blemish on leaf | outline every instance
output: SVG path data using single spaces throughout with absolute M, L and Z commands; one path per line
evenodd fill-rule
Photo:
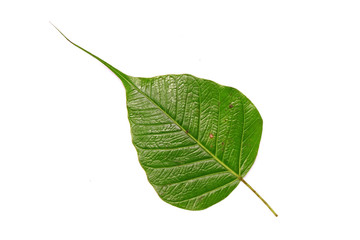
M 174 159 L 174 162 L 178 164 L 183 164 L 186 162 L 184 160 L 176 159 Z
M 221 145 L 224 145 L 224 142 L 222 142 Z
M 211 139 L 214 138 L 214 136 L 211 132 L 209 136 Z
M 231 103 L 229 106 L 230 109 L 234 107 L 233 106 Z
M 189 132 L 189 130 L 186 130 L 186 134 L 190 133 Z

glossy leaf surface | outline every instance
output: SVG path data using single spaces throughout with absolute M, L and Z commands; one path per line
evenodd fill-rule
M 127 96 L 127 104 L 133 142 L 137 150 L 140 162 L 147 174 L 149 181 L 163 200 L 171 204 L 185 209 L 198 210 L 206 208 L 222 200 L 239 184 L 241 177 L 245 176 L 254 162 L 258 150 L 262 129 L 262 120 L 256 108 L 245 96 L 236 89 L 222 86 L 211 81 L 184 74 L 185 75 L 168 75 L 151 78 L 128 78 L 129 84 L 126 88 Z

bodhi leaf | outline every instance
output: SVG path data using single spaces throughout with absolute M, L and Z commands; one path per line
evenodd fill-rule
M 131 77 L 118 70 L 101 59 L 75 44 L 59 31 L 67 40 L 77 47 L 86 52 L 101 62 L 120 78 L 126 90 L 128 116 L 131 128 L 132 140 L 138 154 L 139 161 L 146 173 L 149 181 L 160 197 L 166 202 L 177 207 L 190 210 L 200 210 L 210 207 L 227 197 L 237 186 L 242 181 L 276 214 L 264 200 L 243 179 L 254 163 L 258 151 L 262 130 L 262 118 L 253 103 L 237 89 L 220 85 L 212 81 L 200 78 L 187 74 L 158 76 L 153 78 Z

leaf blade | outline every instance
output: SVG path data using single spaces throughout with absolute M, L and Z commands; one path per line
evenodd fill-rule
M 224 199 L 239 183 L 243 176 L 235 172 L 226 161 L 222 161 L 215 155 L 216 151 L 210 149 L 204 145 L 211 146 L 211 142 L 214 138 L 213 133 L 216 134 L 216 131 L 204 133 L 198 129 L 204 124 L 199 124 L 206 120 L 214 111 L 204 112 L 205 120 L 200 119 L 201 110 L 197 111 L 197 118 L 192 112 L 201 109 L 201 101 L 199 104 L 188 103 L 188 99 L 194 96 L 187 96 L 194 93 L 195 84 L 180 84 L 180 86 L 191 86 L 193 91 L 182 90 L 179 86 L 176 88 L 177 92 L 184 92 L 183 112 L 179 113 L 175 111 L 174 115 L 170 116 L 170 111 L 163 99 L 170 99 L 165 96 L 172 90 L 164 91 L 152 91 L 159 95 L 152 100 L 152 95 L 148 92 L 149 96 L 143 96 L 143 102 L 147 100 L 158 107 L 161 112 L 168 121 L 163 121 L 163 124 L 169 124 L 173 123 L 182 131 L 176 131 L 171 135 L 181 135 L 176 140 L 172 141 L 171 138 L 152 138 L 145 140 L 136 138 L 136 133 L 137 123 L 131 123 L 132 134 L 133 138 L 133 142 L 137 149 L 140 162 L 147 174 L 149 181 L 163 200 L 173 205 L 191 210 L 197 210 L 204 209 Z M 167 164 L 170 162 L 179 161 L 177 165 L 171 166 L 180 168 L 185 164 L 190 166 L 193 160 L 199 161 L 196 157 L 190 155 L 198 151 L 202 151 L 202 157 L 206 160 L 211 159 L 231 174 L 232 178 L 227 181 L 223 182 L 221 178 L 217 177 L 215 179 L 207 177 L 209 174 L 201 175 L 201 169 L 196 171 L 199 175 L 196 179 L 202 179 L 202 183 L 192 181 L 192 179 L 187 179 L 186 187 L 182 186 L 175 188 L 159 188 L 155 182 L 158 181 L 161 175 L 153 176 L 153 171 L 148 169 L 155 168 L 149 164 L 162 162 Z M 139 116 L 132 115 L 134 99 L 139 100 L 142 95 L 147 95 L 140 89 L 150 89 L 155 90 L 151 87 L 164 85 L 164 79 L 177 78 L 190 78 L 187 80 L 200 82 L 203 84 L 211 84 L 213 89 L 216 85 L 219 91 L 225 91 L 220 99 L 229 99 L 228 92 L 233 92 L 235 100 L 227 106 L 230 110 L 235 110 L 240 103 L 239 96 L 244 97 L 240 92 L 232 88 L 221 86 L 209 80 L 199 79 L 189 75 L 165 75 L 152 78 L 137 78 L 135 84 L 142 87 L 137 89 L 133 96 L 131 91 L 127 94 L 129 117 L 130 123 L 133 118 L 140 119 L 143 115 L 142 111 L 136 112 Z M 222 130 L 227 138 L 230 134 L 231 126 L 241 119 L 236 116 L 244 111 L 240 107 L 235 114 L 225 114 L 220 119 L 227 117 L 232 117 L 227 121 L 226 127 Z M 208 189 L 209 198 L 204 193 L 199 194 L 204 197 L 200 201 L 196 197 L 199 189 L 203 189 L 209 186 L 215 187 L 211 189 L 216 189 L 217 194 L 212 194 L 214 190 Z M 231 153 L 234 152 L 234 147 L 230 147 L 230 152 L 224 154 L 230 158 L 233 163 L 239 162 L 237 166 L 240 170 L 240 164 L 239 160 L 234 161 L 238 155 L 231 157 Z M 181 193 L 184 198 L 175 200 L 166 198 L 168 192 L 174 195 Z M 184 122 L 184 116 L 192 120 L 194 126 L 198 121 L 198 127 L 191 126 L 191 120 L 188 123 Z M 190 156 L 184 160 L 184 158 L 179 158 L 179 153 L 173 152 L 182 150 L 181 155 Z M 151 122 L 158 123 L 159 119 L 152 120 L 147 117 L 144 122 Z M 147 150 L 137 144 L 145 144 L 153 147 Z M 247 130 L 243 130 L 244 124 L 240 125 L 237 132 L 247 132 Z M 178 176 L 182 173 L 172 171 L 171 176 Z M 170 174 L 165 174 L 166 178 L 160 181 L 166 182 Z M 145 106 L 144 102 L 140 104 L 136 102 L 136 106 Z M 220 111 L 219 112 L 213 119 L 219 119 Z M 257 116 L 261 121 L 256 124 L 263 124 L 260 115 Z M 215 120 L 214 126 L 218 126 L 220 122 Z M 162 154 L 167 150 L 171 152 L 170 154 Z M 251 101 L 245 101 L 250 107 Z M 149 150 L 155 154 L 146 154 Z M 186 106 L 193 105 L 191 110 Z M 187 195 L 187 191 L 191 192 L 191 196 Z M 154 115 L 157 117 L 162 114 L 158 113 Z M 201 138 L 208 140 L 201 142 Z M 192 172 L 188 168 L 185 172 Z M 189 153 L 184 152 L 190 148 Z M 251 159 L 250 164 L 256 159 Z M 168 166 L 162 166 L 162 168 L 168 168 Z M 248 111 L 254 110 L 258 111 L 254 108 Z M 185 144 L 179 146 L 178 143 Z M 248 154 L 245 159 L 249 159 Z M 176 96 L 177 101 L 180 98 Z M 247 138 L 253 134 L 252 132 Z M 198 134 L 198 138 L 194 137 Z M 233 146 L 237 146 L 235 142 Z M 193 149 L 194 145 L 197 149 Z M 195 94 L 200 91 L 195 91 Z M 215 143 L 219 145 L 222 143 Z

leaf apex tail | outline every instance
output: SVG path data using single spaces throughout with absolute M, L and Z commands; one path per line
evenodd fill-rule
M 64 34 L 50 21 L 49 22 L 64 38 L 73 45 L 90 55 L 102 63 L 109 69 L 117 76 L 118 76 L 126 88 L 129 84 L 129 76 L 122 72 L 117 69 L 108 63 L 90 52 L 83 48 L 73 42 Z

